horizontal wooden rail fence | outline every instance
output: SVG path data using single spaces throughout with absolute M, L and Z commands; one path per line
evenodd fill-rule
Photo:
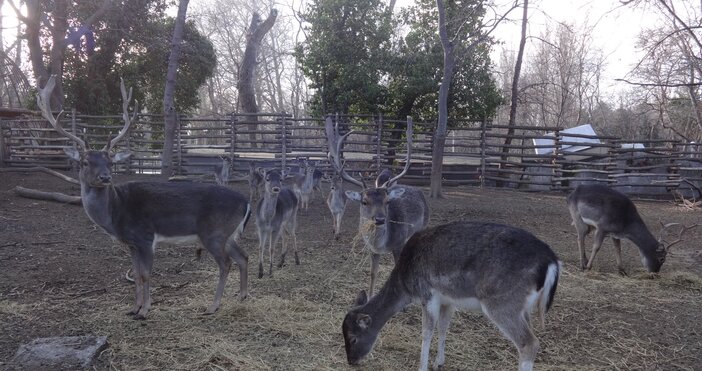
M 506 187 L 536 191 L 563 191 L 572 189 L 579 184 L 596 182 L 613 186 L 627 193 L 646 194 L 661 194 L 676 190 L 686 197 L 700 198 L 699 189 L 702 185 L 702 148 L 697 144 L 671 140 L 639 140 L 634 143 L 614 137 L 562 133 L 563 128 L 516 126 L 511 128 L 491 122 L 452 121 L 445 147 L 443 181 L 447 185 L 473 185 Z M 212 117 L 178 117 L 173 159 L 176 175 L 195 176 L 211 173 L 227 157 L 235 173 L 247 173 L 250 162 L 265 166 L 296 169 L 301 158 L 317 161 L 322 170 L 330 172 L 323 118 L 296 118 L 286 114 L 263 113 L 259 114 L 234 114 Z M 370 179 L 379 168 L 388 167 L 397 172 L 403 167 L 406 156 L 405 139 L 406 120 L 391 119 L 380 115 L 330 115 L 343 131 L 354 130 L 345 143 L 344 153 L 347 171 Z M 0 167 L 45 167 L 67 170 L 72 166 L 61 149 L 74 144 L 53 130 L 47 122 L 38 116 L 27 116 L 16 119 L 0 119 Z M 129 134 L 119 146 L 134 153 L 130 162 L 119 166 L 117 171 L 150 174 L 160 173 L 164 126 L 162 115 L 140 114 L 133 123 Z M 62 117 L 62 127 L 85 140 L 91 148 L 100 148 L 122 128 L 121 116 L 99 116 L 81 115 L 74 111 Z M 431 159 L 435 122 L 414 122 L 414 133 L 410 171 L 404 181 L 415 184 L 427 184 L 431 170 Z

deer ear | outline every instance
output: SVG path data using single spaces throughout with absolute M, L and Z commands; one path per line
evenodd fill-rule
M 63 149 L 65 154 L 72 160 L 78 162 L 80 162 L 80 153 L 77 149 L 73 148 L 68 148 L 68 147 Z
M 358 294 L 355 300 L 354 305 L 357 306 L 363 305 L 367 303 L 368 302 L 368 298 L 366 293 L 365 290 L 361 290 Z
M 350 199 L 355 201 L 360 202 L 362 197 L 360 193 L 355 191 L 345 191 L 346 196 Z
M 372 319 L 369 315 L 365 314 L 359 314 L 358 318 L 356 319 L 356 323 L 361 329 L 366 330 L 372 323 Z
M 132 152 L 128 151 L 121 151 L 112 156 L 113 162 L 117 162 L 118 163 L 126 161 L 132 156 Z

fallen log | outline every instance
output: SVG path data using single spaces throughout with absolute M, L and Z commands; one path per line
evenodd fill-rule
M 18 186 L 15 187 L 15 191 L 19 196 L 33 199 L 54 201 L 58 202 L 78 205 L 82 204 L 80 196 L 72 196 L 68 195 L 58 192 L 47 192 Z

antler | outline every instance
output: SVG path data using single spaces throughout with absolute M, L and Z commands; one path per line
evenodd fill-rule
M 60 118 L 64 111 L 60 111 L 56 117 L 53 116 L 50 107 L 50 98 L 56 82 L 55 81 L 56 75 L 51 75 L 43 88 L 39 88 L 36 96 L 37 100 L 37 104 L 41 111 L 43 116 L 52 126 L 56 131 L 72 140 L 83 150 L 87 150 L 87 147 L 84 141 L 80 138 L 68 132 L 60 126 Z
M 327 117 L 325 121 L 325 128 L 329 149 L 329 158 L 331 163 L 334 168 L 342 177 L 344 179 L 365 189 L 365 184 L 349 175 L 343 168 L 344 167 L 341 161 L 340 153 L 343 142 L 348 136 L 355 131 L 352 130 L 339 138 L 338 123 L 334 125 L 330 117 Z
M 678 234 L 678 238 L 674 241 L 670 243 L 665 244 L 663 241 L 664 235 L 666 230 L 671 227 L 681 225 L 680 223 L 670 223 L 664 224 L 661 222 L 662 227 L 659 239 L 659 243 L 663 243 L 666 251 L 668 251 L 675 245 L 683 241 L 682 237 L 685 232 L 700 225 L 694 224 L 690 226 L 685 226 L 683 225 Z
M 130 119 L 128 110 L 130 102 L 132 98 L 132 88 L 130 87 L 128 95 L 125 87 L 124 82 L 122 78 L 120 78 L 120 85 L 121 93 L 123 101 L 123 110 L 122 117 L 125 124 L 116 137 L 109 141 L 103 149 L 103 151 L 108 151 L 126 135 L 128 131 L 132 121 L 136 119 L 138 110 L 138 101 L 135 101 L 135 105 L 133 115 Z
M 407 127 L 406 131 L 407 141 L 407 146 L 406 161 L 405 166 L 402 172 L 396 176 L 386 181 L 381 187 L 386 187 L 392 184 L 404 176 L 408 172 L 410 165 L 411 155 L 411 151 L 413 139 L 412 140 L 413 132 L 413 123 L 412 119 L 409 115 L 407 118 Z

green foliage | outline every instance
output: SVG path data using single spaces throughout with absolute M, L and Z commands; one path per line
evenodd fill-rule
M 306 43 L 297 46 L 296 55 L 304 73 L 312 82 L 311 87 L 317 89 L 311 103 L 313 114 L 336 113 L 365 113 L 383 111 L 400 119 L 409 115 L 422 119 L 433 119 L 437 117 L 438 91 L 443 71 L 443 51 L 438 34 L 438 13 L 433 0 L 418 0 L 415 5 L 402 11 L 399 18 L 391 20 L 384 5 L 374 0 L 353 1 L 349 0 L 316 0 L 303 17 L 309 24 Z M 493 43 L 490 38 L 483 38 L 480 27 L 485 10 L 481 1 L 447 1 L 448 29 L 450 37 L 455 40 L 456 66 L 449 95 L 449 115 L 456 118 L 478 120 L 493 116 L 502 99 L 491 71 L 489 53 Z M 480 38 L 481 42 L 475 45 L 474 41 Z M 392 24 L 398 25 L 394 30 Z
M 328 113 L 364 113 L 376 111 L 383 100 L 387 89 L 381 84 L 382 66 L 387 62 L 391 31 L 385 16 L 386 7 L 380 0 L 317 0 L 312 2 L 303 17 L 309 24 L 307 28 L 307 40 L 296 48 L 295 55 L 305 75 L 311 82 L 311 87 L 316 90 L 311 103 L 313 113 L 318 115 Z
M 401 15 L 401 22 L 410 30 L 397 46 L 398 53 L 390 84 L 391 98 L 388 102 L 388 109 L 398 112 L 400 117 L 408 115 L 430 119 L 438 116 L 438 87 L 441 81 L 443 70 L 443 51 L 438 33 L 438 13 L 435 2 L 430 0 L 418 0 L 416 5 L 403 11 Z M 448 101 L 449 117 L 480 120 L 492 117 L 503 100 L 491 72 L 491 61 L 489 55 L 493 42 L 489 37 L 484 37 L 481 28 L 481 22 L 485 12 L 482 1 L 446 1 L 448 36 L 453 40 L 456 64 Z
M 134 96 L 148 112 L 160 114 L 162 110 L 162 99 L 174 20 L 165 16 L 166 1 L 162 0 L 129 0 L 122 2 L 114 2 L 112 7 L 93 28 L 96 45 L 95 53 L 89 56 L 70 47 L 66 51 L 64 63 L 64 91 L 66 96 L 65 107 L 73 107 L 81 113 L 94 114 L 117 114 L 122 112 L 122 99 L 119 86 L 120 77 L 125 78 L 125 86 L 134 88 Z M 214 71 L 216 56 L 211 42 L 203 35 L 199 33 L 193 24 L 187 24 L 185 32 L 176 91 L 176 107 L 179 112 L 187 112 L 198 106 L 198 89 Z M 78 26 L 78 20 L 87 18 L 101 2 L 79 2 L 71 10 L 69 17 L 74 28 Z

